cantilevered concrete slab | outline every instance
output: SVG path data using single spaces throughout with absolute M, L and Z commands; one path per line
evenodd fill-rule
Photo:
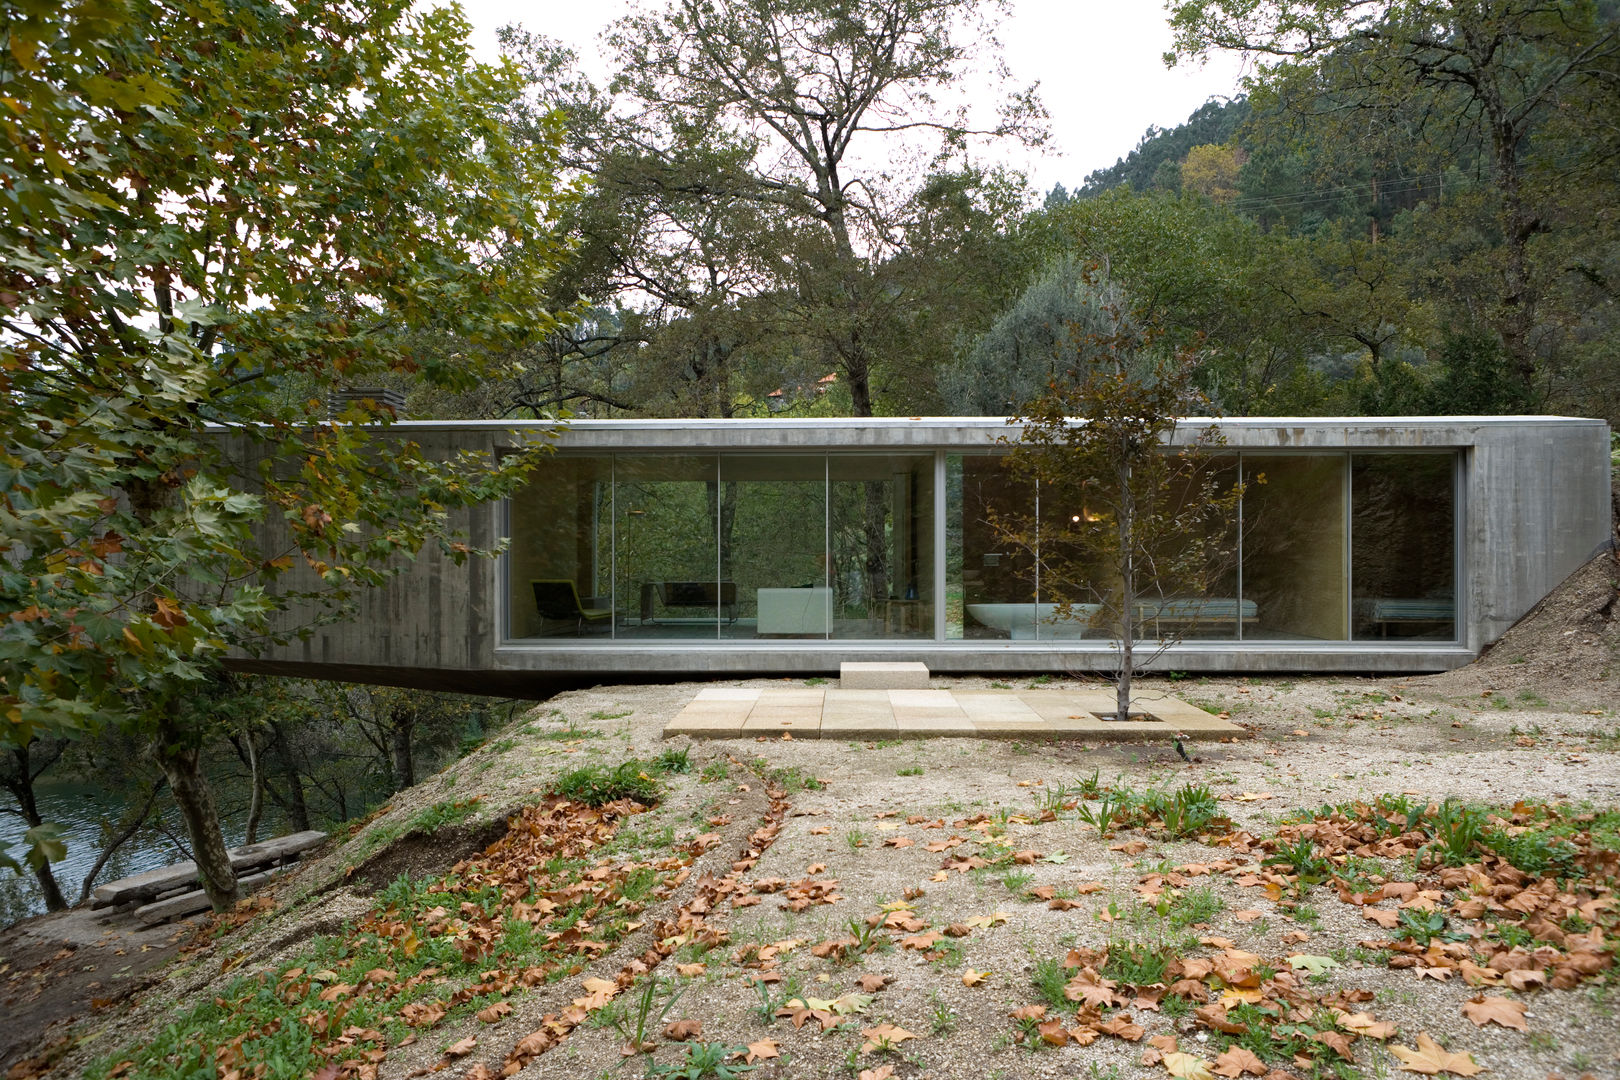
M 399 422 L 379 432 L 379 440 L 411 439 L 433 458 L 466 452 L 492 458 L 537 443 L 555 446 L 558 460 L 701 456 L 706 461 L 766 460 L 772 455 L 933 455 L 932 477 L 921 474 L 918 505 L 932 508 L 918 535 L 933 538 L 915 551 L 921 602 L 904 597 L 867 605 L 867 632 L 747 633 L 746 620 L 719 611 L 711 634 L 671 625 L 649 634 L 639 601 L 648 581 L 620 583 L 601 560 L 602 540 L 574 529 L 554 544 L 550 532 L 524 534 L 508 503 L 453 513 L 453 523 L 476 549 L 499 547 L 504 538 L 550 552 L 596 552 L 597 563 L 528 574 L 508 556 L 455 563 L 431 547 L 380 588 L 364 590 L 355 616 L 231 664 L 255 672 L 519 695 L 581 680 L 835 675 L 841 662 L 896 663 L 924 661 L 933 672 L 999 673 L 1109 671 L 1116 657 L 1109 641 L 970 633 L 945 602 L 955 569 L 946 545 L 951 464 L 970 455 L 1001 453 L 1009 430 L 1004 418 L 772 418 L 739 420 L 648 419 L 638 420 Z M 1182 441 L 1212 422 L 1224 438 L 1221 453 L 1265 465 L 1264 459 L 1413 453 L 1451 462 L 1454 528 L 1431 537 L 1435 560 L 1451 557 L 1452 583 L 1434 594 L 1346 595 L 1341 611 L 1368 603 L 1391 608 L 1378 635 L 1356 630 L 1350 614 L 1334 632 L 1271 636 L 1242 622 L 1235 638 L 1192 637 L 1171 644 L 1151 662 L 1154 671 L 1418 673 L 1466 665 L 1564 579 L 1611 543 L 1609 428 L 1602 420 L 1521 415 L 1517 417 L 1351 417 L 1187 419 L 1174 438 Z M 572 577 L 580 592 L 630 590 L 607 598 L 616 613 L 611 625 L 532 634 L 522 620 L 537 602 L 525 591 L 534 577 Z M 1451 637 L 1401 634 L 1402 627 L 1436 609 L 1451 612 Z M 1047 723 L 1073 726 L 1098 709 L 1027 704 Z M 253 466 L 258 443 L 220 429 L 222 450 Z M 259 526 L 267 549 L 286 544 L 283 527 L 271 518 Z M 285 587 L 318 586 L 299 568 Z M 309 612 L 292 611 L 284 629 L 308 624 Z M 710 710 L 700 720 L 718 727 L 731 712 Z M 983 724 L 1017 724 L 1015 718 L 983 716 Z M 1353 487 L 1346 486 L 1342 509 L 1353 511 Z M 837 724 L 854 724 L 853 713 L 834 711 Z M 1355 588 L 1346 564 L 1340 594 Z M 759 591 L 740 583 L 743 606 Z M 1324 580 L 1315 566 L 1300 581 Z M 778 584 L 805 587 L 800 575 Z
M 1168 695 L 1152 693 L 1134 701 L 1148 717 L 1123 723 L 1100 718 L 1114 707 L 1113 693 L 1100 691 L 899 689 L 895 690 L 855 690 L 808 688 L 705 688 L 665 727 L 665 737 L 684 735 L 695 738 L 743 738 L 789 734 L 794 738 L 870 739 L 964 737 L 1046 740 L 1154 741 L 1173 738 L 1216 739 L 1246 736 L 1244 729 Z

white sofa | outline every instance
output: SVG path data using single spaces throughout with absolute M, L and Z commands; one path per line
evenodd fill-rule
M 831 629 L 832 603 L 832 589 L 825 587 L 806 588 L 763 588 L 757 590 L 757 604 L 758 608 L 757 633 L 761 635 L 828 635 Z

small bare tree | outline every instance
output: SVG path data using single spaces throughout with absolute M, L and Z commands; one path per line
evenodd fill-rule
M 1116 652 L 1117 719 L 1128 719 L 1133 677 L 1182 637 L 1188 627 L 1224 609 L 1208 602 L 1209 591 L 1231 566 L 1235 551 L 1235 518 L 1242 487 L 1234 472 L 1211 452 L 1224 441 L 1213 425 L 1187 431 L 1179 418 L 1210 404 L 1194 387 L 1195 356 L 1190 349 L 1165 354 L 1155 350 L 1156 333 L 1133 320 L 1116 291 L 1094 287 L 1095 316 L 1069 323 L 1070 340 L 1048 390 L 1010 422 L 1023 428 L 1008 457 L 1011 477 L 1035 486 L 1039 508 L 991 513 L 989 522 L 1001 541 L 1026 550 L 1032 557 L 1040 602 L 1057 604 L 1056 619 L 1081 621 L 1108 634 Z M 1143 629 L 1152 625 L 1151 646 L 1144 641 Z

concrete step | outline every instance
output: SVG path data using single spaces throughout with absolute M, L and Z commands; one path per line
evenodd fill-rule
M 928 689 L 929 684 L 929 670 L 923 662 L 843 662 L 840 666 L 840 690 Z

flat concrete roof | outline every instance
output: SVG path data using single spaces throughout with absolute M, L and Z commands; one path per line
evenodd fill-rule
M 508 436 L 515 443 L 540 440 L 569 451 L 685 451 L 698 453 L 734 450 L 822 451 L 900 449 L 987 449 L 1015 438 L 1018 427 L 1004 417 L 822 417 L 768 418 L 722 419 L 693 418 L 472 421 L 398 421 L 390 427 L 407 432 L 485 432 Z M 1231 449 L 1463 448 L 1504 432 L 1550 427 L 1566 431 L 1607 428 L 1604 420 L 1550 416 L 1403 416 L 1399 417 L 1284 417 L 1182 418 L 1175 442 L 1215 425 Z

